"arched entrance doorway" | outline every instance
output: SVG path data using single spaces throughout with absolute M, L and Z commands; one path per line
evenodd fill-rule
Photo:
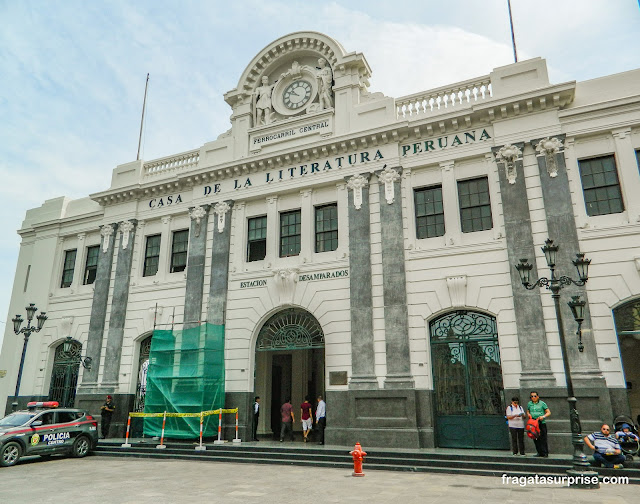
M 75 399 L 82 347 L 81 343 L 75 340 L 61 343 L 56 347 L 50 385 L 49 395 L 48 396 L 49 400 L 59 402 L 61 407 L 73 407 Z M 65 343 L 67 344 L 69 350 L 65 351 Z
M 296 420 L 293 431 L 300 430 L 299 407 L 307 394 L 312 398 L 324 393 L 324 334 L 318 321 L 307 311 L 297 308 L 288 308 L 273 315 L 265 322 L 260 330 L 256 341 L 255 394 L 261 397 L 262 411 L 258 428 L 258 434 L 280 436 L 280 407 L 287 398 L 291 398 Z
M 509 445 L 504 416 L 503 385 L 496 320 L 488 315 L 471 311 L 455 311 L 442 316 L 430 322 L 430 333 L 434 383 L 434 404 L 437 445 L 441 447 L 462 448 L 508 449 Z
M 635 420 L 635 415 L 640 414 L 640 361 L 638 357 L 640 354 L 640 299 L 635 299 L 624 304 L 613 310 L 614 318 L 619 345 L 630 410 Z M 617 415 L 620 412 L 613 412 Z

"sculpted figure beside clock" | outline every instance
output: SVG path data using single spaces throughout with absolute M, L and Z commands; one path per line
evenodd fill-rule
M 254 99 L 256 100 L 254 109 L 255 111 L 254 124 L 258 125 L 263 124 L 265 125 L 270 124 L 271 120 L 272 106 L 272 95 L 273 85 L 268 85 L 268 76 L 262 76 L 262 85 L 255 90 L 254 95 Z
M 333 77 L 331 68 L 327 64 L 326 60 L 323 57 L 318 60 L 319 67 L 317 71 L 319 106 L 320 110 L 333 107 L 332 91 Z

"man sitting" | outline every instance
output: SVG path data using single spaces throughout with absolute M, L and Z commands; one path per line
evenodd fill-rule
M 595 432 L 585 437 L 584 440 L 585 444 L 594 451 L 594 460 L 598 466 L 603 464 L 605 468 L 613 468 L 618 469 L 623 467 L 622 464 L 625 459 L 621 452 L 621 448 L 616 439 L 610 433 L 609 425 L 603 424 L 600 432 Z

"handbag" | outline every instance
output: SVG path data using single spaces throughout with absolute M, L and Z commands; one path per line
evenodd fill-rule
M 530 418 L 527 422 L 525 428 L 528 437 L 535 440 L 539 438 L 541 433 L 538 419 Z

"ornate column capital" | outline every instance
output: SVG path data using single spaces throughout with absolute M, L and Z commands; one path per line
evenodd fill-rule
M 123 250 L 127 249 L 131 232 L 135 229 L 136 222 L 132 220 L 127 220 L 121 222 L 119 226 L 119 230 L 122 236 L 122 248 Z
M 368 174 L 366 178 L 363 174 L 357 174 L 348 179 L 347 184 L 347 188 L 353 190 L 354 206 L 356 210 L 360 210 L 363 202 L 362 189 L 369 185 Z
M 517 176 L 516 161 L 522 161 L 522 150 L 517 145 L 507 144 L 498 149 L 495 155 L 497 161 L 504 164 L 507 178 L 509 184 L 515 184 Z
M 213 208 L 214 213 L 217 215 L 217 222 L 218 232 L 221 233 L 224 231 L 225 225 L 225 219 L 226 213 L 230 210 L 233 203 L 232 201 L 223 201 L 215 204 Z
M 536 157 L 544 157 L 546 162 L 547 172 L 551 178 L 555 178 L 558 173 L 558 167 L 556 159 L 556 154 L 562 152 L 564 147 L 562 140 L 556 137 L 546 137 L 536 142 L 532 142 L 536 152 Z
M 448 171 L 454 170 L 453 169 L 455 165 L 455 161 L 451 160 L 450 161 L 440 162 L 439 165 L 442 171 L 445 172 L 450 172 Z
M 402 170 L 401 166 L 395 169 L 384 165 L 383 170 L 376 172 L 377 178 L 378 176 L 379 183 L 384 185 L 385 189 L 385 198 L 388 204 L 393 204 L 395 199 L 394 183 L 400 179 L 400 174 Z
M 189 209 L 189 215 L 191 220 L 195 222 L 195 235 L 197 238 L 200 234 L 200 227 L 201 221 L 207 214 L 208 208 L 208 204 L 203 206 L 199 206 L 193 207 Z
M 109 246 L 109 242 L 110 238 L 114 235 L 116 225 L 106 224 L 101 227 L 100 233 L 102 238 L 102 249 L 103 253 L 107 252 Z

